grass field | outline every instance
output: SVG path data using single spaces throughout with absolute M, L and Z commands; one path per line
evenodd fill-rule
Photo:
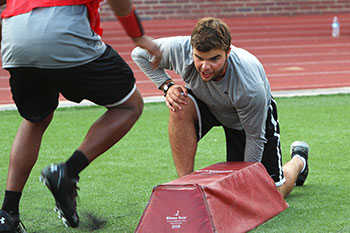
M 45 186 L 40 183 L 38 179 L 41 169 L 49 164 L 65 161 L 81 142 L 90 125 L 105 110 L 100 107 L 61 108 L 56 111 L 54 119 L 45 135 L 38 160 L 24 190 L 20 207 L 21 211 L 21 218 L 29 233 L 81 232 L 130 233 L 135 230 L 154 186 L 176 179 L 176 174 L 173 164 L 167 134 L 168 111 L 164 103 L 150 103 L 145 105 L 144 113 L 129 134 L 80 174 L 78 209 L 81 219 L 81 226 L 76 229 L 65 228 L 53 210 L 54 204 L 53 198 Z M 277 98 L 281 131 L 282 151 L 285 162 L 290 160 L 289 147 L 294 140 L 306 140 L 310 146 L 310 172 L 305 186 L 296 188 L 286 200 L 291 207 L 251 232 L 286 232 L 290 233 L 321 232 L 350 232 L 350 94 L 307 97 Z M 13 139 L 21 119 L 16 111 L 0 111 L 0 127 L 2 136 L 0 140 L 1 151 L 0 160 L 0 189 L 4 191 L 7 173 L 8 157 Z M 225 160 L 225 143 L 223 131 L 219 128 L 215 128 L 200 142 L 196 159 L 196 170 Z M 0 194 L 0 204 L 4 195 Z

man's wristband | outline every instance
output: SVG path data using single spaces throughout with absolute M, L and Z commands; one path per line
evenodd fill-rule
M 162 88 L 164 92 L 164 96 L 166 96 L 167 92 L 171 86 L 175 85 L 176 84 L 172 81 L 165 83 Z
M 117 16 L 118 19 L 122 25 L 127 34 L 131 37 L 134 38 L 140 37 L 144 35 L 144 31 L 140 20 L 136 12 L 136 10 L 137 9 L 133 8 L 130 14 L 126 16 Z

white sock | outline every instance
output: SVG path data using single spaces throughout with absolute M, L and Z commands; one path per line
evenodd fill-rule
M 300 174 L 305 170 L 306 166 L 306 162 L 305 158 L 301 156 L 298 154 L 297 154 L 294 156 L 292 157 L 297 157 L 301 159 L 303 162 L 304 163 L 303 168 L 300 173 Z

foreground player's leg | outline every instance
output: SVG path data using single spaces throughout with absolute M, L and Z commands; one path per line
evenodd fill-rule
M 137 89 L 130 98 L 125 103 L 109 109 L 91 126 L 83 142 L 79 147 L 67 161 L 68 162 L 56 165 L 50 165 L 42 170 L 42 179 L 54 196 L 56 203 L 56 209 L 66 226 L 77 227 L 79 223 L 79 218 L 76 209 L 77 183 L 79 179 L 78 175 L 88 164 L 115 144 L 129 131 L 142 113 L 143 105 L 143 100 L 141 95 Z
M 24 186 L 35 163 L 37 159 L 43 135 L 45 131 L 52 119 L 53 113 L 47 117 L 43 120 L 37 123 L 34 123 L 24 119 L 20 126 L 18 130 L 11 149 L 10 155 L 10 159 L 6 189 L 13 191 L 22 192 Z
M 5 196 L 2 207 L 0 211 L 0 232 L 25 232 L 20 223 L 19 214 L 19 204 L 23 188 L 37 159 L 43 135 L 53 117 L 53 113 L 41 121 L 36 123 L 24 119 L 19 127 L 10 152 L 10 161 L 8 171 L 8 175 Z
M 79 150 L 84 153 L 89 161 L 90 162 L 92 161 L 119 141 L 132 127 L 140 116 L 142 112 L 143 108 L 143 100 L 140 92 L 136 89 L 133 95 L 124 103 L 120 105 L 113 108 L 108 109 L 105 114 L 100 117 L 91 127 L 88 132 L 84 140 L 77 150 Z

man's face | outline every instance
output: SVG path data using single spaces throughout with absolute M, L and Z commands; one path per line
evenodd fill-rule
M 199 72 L 202 79 L 203 80 L 207 82 L 210 81 L 217 81 L 221 80 L 224 76 L 227 68 L 227 58 L 230 51 L 230 49 L 226 51 L 219 49 L 213 49 L 207 52 L 201 52 L 197 50 L 194 47 L 193 52 L 193 57 L 195 66 L 197 71 Z

